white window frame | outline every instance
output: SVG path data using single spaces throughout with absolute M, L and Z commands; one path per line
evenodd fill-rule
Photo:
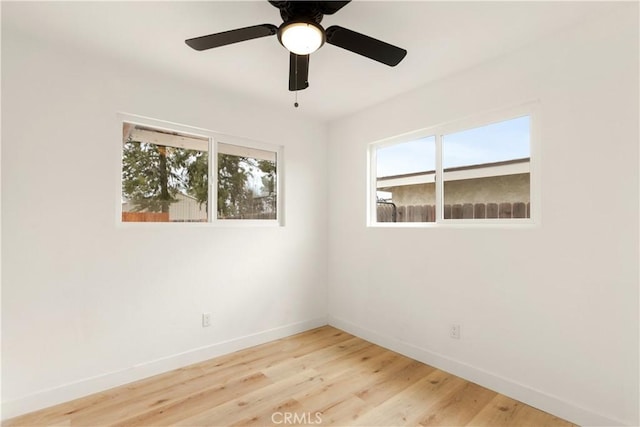
M 540 168 L 540 150 L 539 101 L 532 101 L 515 106 L 494 110 L 462 119 L 441 124 L 370 143 L 367 150 L 367 171 L 366 226 L 371 227 L 413 228 L 448 227 L 528 227 L 541 225 Z M 524 218 L 444 219 L 444 206 L 443 201 L 444 187 L 442 159 L 442 140 L 445 135 L 464 131 L 518 118 L 529 115 L 530 121 L 530 160 L 529 164 L 530 184 L 530 218 Z M 436 162 L 435 173 L 435 222 L 377 222 L 377 173 L 376 168 L 377 162 L 376 153 L 378 148 L 404 143 L 427 137 L 435 137 L 435 158 Z
M 155 226 L 170 227 L 208 227 L 212 226 L 223 227 L 229 226 L 236 227 L 263 227 L 284 226 L 283 146 L 253 140 L 246 138 L 229 135 L 209 130 L 141 116 L 127 113 L 117 113 L 117 120 L 119 136 L 118 140 L 117 187 L 117 198 L 116 221 L 119 226 L 128 227 L 151 227 Z M 144 126 L 160 130 L 179 133 L 200 138 L 208 138 L 209 167 L 208 192 L 208 208 L 209 215 L 208 222 L 122 222 L 122 159 L 123 153 L 122 130 L 125 123 Z M 276 219 L 217 219 L 217 204 L 218 148 L 219 143 L 241 147 L 249 150 L 253 149 L 272 152 L 276 154 Z

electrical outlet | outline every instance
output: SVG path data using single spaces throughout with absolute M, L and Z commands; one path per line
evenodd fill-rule
M 202 327 L 209 327 L 211 324 L 211 313 L 203 313 L 202 316 Z
M 451 324 L 450 327 L 449 331 L 450 337 L 456 339 L 460 339 L 460 335 L 461 329 L 459 324 Z

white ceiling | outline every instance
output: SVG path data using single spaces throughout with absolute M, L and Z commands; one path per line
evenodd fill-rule
M 617 4 L 610 2 L 499 2 L 367 1 L 355 0 L 334 15 L 324 17 L 323 26 L 340 25 L 407 49 L 409 55 L 394 69 L 328 44 L 311 56 L 309 77 L 310 87 L 299 93 L 299 101 L 304 112 L 321 120 L 331 120 L 357 111 L 437 79 L 515 50 L 539 38 L 551 36 L 562 28 L 607 12 Z M 2 27 L 28 32 L 48 39 L 145 64 L 150 68 L 178 74 L 201 83 L 225 88 L 277 105 L 288 106 L 293 104 L 294 94 L 288 91 L 288 53 L 278 42 L 276 37 L 268 37 L 201 52 L 194 51 L 184 44 L 185 39 L 241 27 L 264 23 L 281 24 L 280 11 L 265 1 L 136 2 L 2 2 Z

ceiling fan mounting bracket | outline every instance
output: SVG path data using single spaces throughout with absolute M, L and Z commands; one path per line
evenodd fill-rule
M 319 25 L 324 15 L 318 2 L 312 1 L 270 1 L 270 3 L 279 9 L 281 17 L 285 24 L 292 22 L 311 22 Z

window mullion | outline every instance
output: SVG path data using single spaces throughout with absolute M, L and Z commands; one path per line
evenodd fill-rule
M 209 138 L 209 151 L 210 155 L 209 164 L 209 206 L 208 204 L 209 212 L 209 222 L 217 222 L 217 202 L 218 198 L 217 194 L 218 184 L 217 182 L 218 178 L 218 150 L 217 143 L 213 138 Z
M 373 224 L 377 222 L 377 180 L 377 150 L 375 149 L 370 150 L 369 165 L 369 175 L 368 175 L 370 179 L 369 184 L 369 206 L 368 210 L 369 214 L 368 219 L 368 223 L 369 225 Z
M 435 158 L 436 167 L 435 176 L 435 213 L 436 223 L 442 222 L 444 216 L 443 199 L 443 188 L 444 182 L 442 162 L 442 133 L 436 133 L 435 138 L 435 151 L 436 149 Z

